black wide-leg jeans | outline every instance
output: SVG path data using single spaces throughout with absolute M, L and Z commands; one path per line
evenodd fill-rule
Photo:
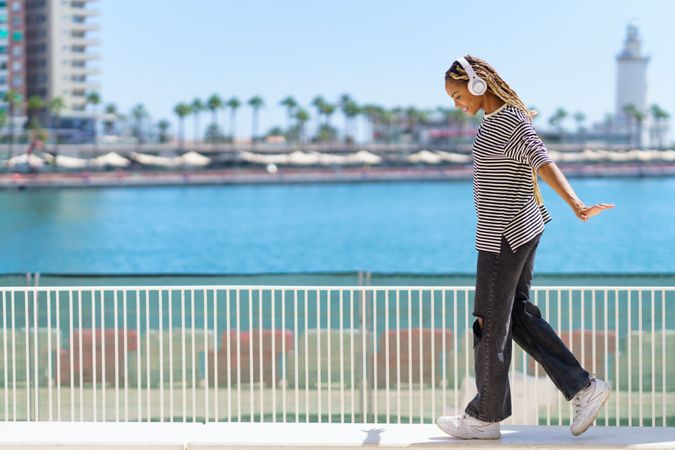
M 590 384 L 590 377 L 552 328 L 542 317 L 539 308 L 529 300 L 535 253 L 543 232 L 513 252 L 502 235 L 500 253 L 478 251 L 474 315 L 483 318 L 482 328 L 475 320 L 473 327 L 476 383 L 478 393 L 464 410 L 468 415 L 487 422 L 499 422 L 511 415 L 511 402 L 508 372 L 511 359 L 513 339 L 542 366 L 548 375 L 567 400 L 572 399 L 575 394 Z

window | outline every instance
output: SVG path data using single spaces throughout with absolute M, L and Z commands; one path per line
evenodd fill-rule
M 22 51 L 22 47 L 20 46 L 13 46 L 12 51 L 12 55 L 18 57 L 18 56 L 22 56 L 23 52 Z
M 12 25 L 14 28 L 15 29 L 20 29 L 22 26 L 22 22 L 21 17 L 13 17 L 12 20 Z
M 14 1 L 12 4 L 12 11 L 15 12 L 19 12 L 21 9 L 21 2 L 19 1 Z
M 7 70 L 8 66 L 7 61 L 1 61 L 0 64 L 0 70 Z
M 0 14 L 0 24 L 4 24 L 7 23 L 7 16 L 4 14 Z
M 23 40 L 23 33 L 20 31 L 16 31 L 12 33 L 12 41 L 17 42 L 19 42 Z
M 0 76 L 0 84 L 5 85 L 3 84 L 7 84 L 7 77 L 5 76 Z
M 12 64 L 12 71 L 15 72 L 20 72 L 22 69 L 22 63 L 19 61 L 17 61 Z
M 0 46 L 0 54 L 6 54 L 7 52 L 7 47 L 5 46 Z
M 13 86 L 18 87 L 22 86 L 23 85 L 23 81 L 22 78 L 18 77 L 14 78 L 13 78 L 12 82 Z
M 0 39 L 7 39 L 8 35 L 8 30 L 4 28 L 0 28 Z

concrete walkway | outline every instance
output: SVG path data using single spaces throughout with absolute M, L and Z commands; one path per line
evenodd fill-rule
M 210 423 L 206 424 L 160 423 L 99 423 L 65 422 L 33 423 L 0 423 L 0 449 L 61 449 L 65 448 L 96 449 L 216 449 L 249 447 L 264 448 L 334 448 L 372 446 L 385 448 L 418 446 L 460 449 L 474 447 L 501 448 L 675 448 L 675 428 L 621 427 L 593 427 L 580 437 L 572 437 L 567 427 L 545 426 L 502 426 L 503 439 L 496 441 L 464 441 L 451 438 L 432 425 L 319 424 L 247 423 Z

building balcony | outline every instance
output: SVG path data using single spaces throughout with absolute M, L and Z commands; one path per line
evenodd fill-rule
M 101 29 L 101 25 L 97 23 L 91 23 L 85 22 L 87 23 L 73 23 L 68 26 L 72 31 L 79 32 L 83 32 L 98 31 Z
M 101 69 L 97 67 L 71 67 L 70 71 L 72 75 L 76 76 L 87 75 L 97 75 L 101 74 Z
M 83 91 L 85 94 L 89 92 L 98 92 L 101 87 L 100 83 L 88 80 L 83 82 L 79 81 L 74 81 L 70 80 L 66 82 L 69 85 L 68 88 L 70 91 L 75 90 Z M 79 97 L 79 96 L 71 94 L 74 97 Z M 84 96 L 80 97 L 84 99 Z
M 77 37 L 69 36 L 70 44 L 73 46 L 99 46 L 101 43 L 100 39 L 87 37 Z
M 94 9 L 86 7 L 71 7 L 70 11 L 69 11 L 71 15 L 76 16 L 97 17 L 101 15 L 101 11 L 97 9 Z
M 101 58 L 101 54 L 88 52 L 71 52 L 70 56 L 71 60 L 76 61 L 83 61 L 100 60 Z

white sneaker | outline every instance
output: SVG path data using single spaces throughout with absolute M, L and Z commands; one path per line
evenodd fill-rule
M 439 428 L 446 433 L 454 437 L 464 439 L 499 439 L 501 436 L 499 422 L 485 422 L 465 414 L 458 416 L 442 416 L 437 419 L 436 423 Z
M 593 422 L 609 396 L 610 390 L 609 384 L 600 379 L 592 378 L 589 386 L 576 394 L 572 400 L 575 409 L 574 414 L 574 419 L 570 427 L 571 432 L 574 436 L 578 436 L 587 430 Z

